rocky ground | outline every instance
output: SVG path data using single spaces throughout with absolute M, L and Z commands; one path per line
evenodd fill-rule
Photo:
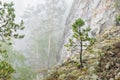
M 77 67 L 81 64 L 79 64 L 79 54 L 75 54 L 73 55 L 62 63 L 62 64 L 50 70 L 49 69 L 48 76 L 42 80 L 120 80 L 120 28 L 119 26 L 117 27 L 113 27 L 109 29 L 106 30 L 98 36 L 97 37 L 97 42 L 92 46 L 88 49 L 84 51 L 83 59 L 84 67 L 80 69 L 80 68 Z

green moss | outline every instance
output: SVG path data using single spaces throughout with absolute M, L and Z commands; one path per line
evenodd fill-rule
M 66 74 L 63 74 L 59 76 L 58 79 L 59 80 L 65 80 L 66 76 Z
M 70 75 L 73 75 L 77 77 L 77 78 L 81 75 L 81 71 L 79 70 L 75 70 L 71 72 Z
M 70 74 L 69 73 L 66 77 L 66 80 L 77 80 L 78 77 L 74 75 Z

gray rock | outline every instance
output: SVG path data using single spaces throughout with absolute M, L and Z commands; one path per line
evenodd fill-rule
M 85 22 L 85 26 L 83 27 L 90 27 L 92 29 L 91 32 L 92 36 L 95 36 L 100 34 L 105 29 L 110 26 L 115 25 L 115 19 L 116 11 L 115 7 L 113 7 L 115 3 L 115 0 L 74 0 L 74 2 L 71 8 L 71 10 L 68 17 L 66 21 L 66 26 L 67 26 L 64 31 L 64 38 L 63 36 L 64 40 L 62 45 L 63 46 L 61 50 L 62 54 L 61 52 L 61 58 L 62 60 L 64 56 L 63 56 L 66 51 L 64 45 L 65 43 L 66 45 L 67 39 L 70 37 L 68 36 L 73 35 L 70 32 L 72 23 L 78 18 L 82 18 Z M 68 35 L 69 33 L 70 35 Z

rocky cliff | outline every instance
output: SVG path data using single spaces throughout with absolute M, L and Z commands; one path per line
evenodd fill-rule
M 92 30 L 91 31 L 92 36 L 94 36 L 99 35 L 102 31 L 103 33 L 104 29 L 108 28 L 108 27 L 116 25 L 115 18 L 115 17 L 119 10 L 119 5 L 120 1 L 118 0 L 74 0 L 70 12 L 66 21 L 66 25 L 64 31 L 62 46 L 63 46 L 61 49 L 61 55 L 62 53 L 61 57 L 62 59 L 66 57 L 66 55 L 68 55 L 65 48 L 64 45 L 68 40 L 68 39 L 71 35 L 72 31 L 71 30 L 71 26 L 74 21 L 79 18 L 82 18 L 85 22 L 85 24 L 86 22 L 85 27 L 91 27 Z

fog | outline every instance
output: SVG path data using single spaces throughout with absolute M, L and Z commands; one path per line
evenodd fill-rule
M 16 22 L 20 22 L 20 20 L 25 20 L 23 19 L 22 18 L 21 16 L 23 16 L 24 12 L 26 9 L 28 7 L 33 6 L 31 7 L 36 7 L 37 4 L 44 4 L 45 2 L 45 0 L 3 0 L 1 1 L 9 2 L 13 1 L 14 3 L 15 12 L 16 16 L 15 20 Z M 29 32 L 30 33 L 28 29 L 29 25 L 28 27 L 26 27 L 24 31 L 22 31 L 23 34 L 24 32 L 26 36 L 25 37 L 23 40 L 15 40 L 15 45 L 14 45 L 17 50 L 24 50 L 26 47 L 26 43 L 29 36 Z M 66 18 L 69 13 L 70 8 L 72 4 L 72 0 L 67 1 L 69 0 L 65 0 L 66 4 L 66 8 L 67 8 L 64 14 L 65 16 L 64 15 L 65 19 L 63 20 L 66 20 Z M 64 23 L 63 24 L 64 26 Z
M 21 30 L 18 30 L 18 33 L 22 35 L 18 37 L 21 38 L 24 36 L 24 38 L 22 39 L 16 39 L 12 38 L 11 43 L 14 43 L 10 47 L 5 44 L 3 43 L 5 42 L 0 42 L 5 46 L 4 48 L 8 51 L 6 55 L 8 56 L 7 58 L 3 56 L 5 60 L 9 60 L 8 61 L 12 66 L 15 70 L 17 72 L 13 74 L 12 79 L 13 80 L 40 80 L 42 76 L 46 76 L 43 74 L 39 72 L 44 69 L 48 69 L 59 64 L 61 60 L 61 54 L 59 54 L 61 42 L 62 42 L 62 36 L 65 26 L 65 22 L 70 10 L 72 4 L 72 0 L 2 0 L 2 2 L 4 2 L 8 3 L 12 2 L 14 3 L 15 15 L 15 20 L 13 19 L 16 24 L 20 24 L 21 21 Z M 15 38 L 19 36 L 17 35 L 13 35 Z M 16 31 L 15 29 L 13 33 L 17 32 Z M 23 20 L 23 26 L 21 20 Z M 3 12 L 4 16 L 8 13 L 4 14 Z M 25 29 L 23 29 L 24 27 L 25 25 Z M 27 74 L 27 76 L 24 75 Z

